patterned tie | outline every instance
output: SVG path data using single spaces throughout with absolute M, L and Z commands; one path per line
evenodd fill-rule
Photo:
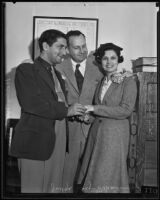
M 47 66 L 47 70 L 50 77 L 52 81 L 54 81 L 52 73 L 52 68 L 54 67 L 50 66 Z
M 53 78 L 55 86 L 55 90 L 56 92 L 58 97 L 58 101 L 63 102 L 64 102 L 67 107 L 67 103 L 62 89 L 58 78 L 56 74 L 56 71 L 54 67 L 52 66 L 51 65 L 50 71 L 52 75 L 52 80 Z M 66 152 L 70 153 L 69 152 L 69 132 L 68 123 L 66 120 Z
M 79 92 L 80 94 L 82 89 L 83 83 L 84 78 L 79 70 L 80 64 L 77 64 L 76 66 L 75 75 L 77 83 L 78 88 L 79 90 Z

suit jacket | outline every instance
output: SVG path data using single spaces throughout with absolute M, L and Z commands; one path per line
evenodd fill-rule
M 62 76 L 65 80 L 66 85 L 67 95 L 68 104 L 72 104 L 78 102 L 84 105 L 91 104 L 92 104 L 93 97 L 95 92 L 95 90 L 99 81 L 102 77 L 102 74 L 97 66 L 94 61 L 94 55 L 90 54 L 87 59 L 86 64 L 86 68 L 84 76 L 84 78 L 82 90 L 80 95 L 79 92 L 76 80 L 71 61 L 70 57 L 66 58 L 60 65 L 56 65 L 56 69 L 62 74 Z M 77 140 L 78 140 L 82 137 L 87 137 L 88 131 L 90 125 L 87 125 L 83 123 L 81 123 L 81 127 L 79 127 L 79 131 L 78 132 L 78 127 L 76 122 L 74 123 L 71 122 L 69 125 L 70 130 L 68 131 L 73 132 L 74 136 L 77 135 Z M 75 129 L 77 133 L 75 135 Z
M 17 96 L 19 103 L 21 107 L 21 116 L 19 121 L 15 129 L 15 133 L 12 141 L 10 154 L 17 157 L 22 158 L 37 160 L 47 160 L 51 155 L 54 149 L 55 137 L 55 120 L 61 120 L 65 118 L 67 114 L 67 108 L 64 102 L 58 102 L 58 98 L 56 93 L 55 88 L 54 82 L 45 68 L 46 62 L 39 57 L 35 61 L 32 65 L 28 63 L 21 64 L 17 67 L 15 77 L 15 84 Z M 62 89 L 64 90 L 64 83 L 59 72 L 58 73 L 58 77 L 61 84 Z

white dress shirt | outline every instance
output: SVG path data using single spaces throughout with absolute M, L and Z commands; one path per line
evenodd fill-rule
M 100 98 L 101 102 L 102 102 L 105 95 L 112 82 L 110 79 L 108 82 L 107 78 L 108 77 L 106 77 L 103 83 L 102 90 L 101 91 Z
M 79 70 L 81 73 L 83 77 L 84 77 L 86 66 L 86 60 L 84 60 L 84 61 L 80 63 L 76 63 L 75 61 L 71 59 L 73 69 L 74 73 L 76 69 L 76 65 L 79 64 L 80 64 Z
M 110 79 L 108 82 L 107 78 L 108 77 L 106 77 L 103 83 L 103 85 L 101 90 L 100 99 L 102 104 L 102 102 L 104 97 L 106 93 L 112 82 Z M 94 111 L 94 106 L 92 105 L 86 105 L 85 108 L 88 109 L 84 112 L 87 113 Z

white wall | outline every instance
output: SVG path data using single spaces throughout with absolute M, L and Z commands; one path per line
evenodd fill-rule
M 140 3 L 136 2 L 120 3 L 116 2 L 112 3 L 106 2 L 89 2 L 85 3 L 79 2 L 74 3 L 72 2 L 18 2 L 14 4 L 10 2 L 6 2 L 6 22 L 5 26 L 6 48 L 6 68 L 7 78 L 12 83 L 7 86 L 7 117 L 19 117 L 20 109 L 16 98 L 13 78 L 14 78 L 15 67 L 25 59 L 30 58 L 29 48 L 33 35 L 33 16 L 69 17 L 90 18 L 99 18 L 98 43 L 98 47 L 100 43 L 112 42 L 123 47 L 123 54 L 125 59 L 124 63 L 119 66 L 131 70 L 132 65 L 131 60 L 140 57 L 157 57 L 157 22 L 156 20 L 157 10 L 155 2 L 142 2 Z

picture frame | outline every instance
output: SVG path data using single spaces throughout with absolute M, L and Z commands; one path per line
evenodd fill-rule
M 39 56 L 40 52 L 39 50 L 38 39 L 43 31 L 47 30 L 48 29 L 56 29 L 66 33 L 71 30 L 78 30 L 82 32 L 86 37 L 86 41 L 89 53 L 97 48 L 98 40 L 98 24 L 99 20 L 96 18 L 84 18 L 64 17 L 56 17 L 38 16 L 34 16 L 33 19 L 33 60 L 37 57 Z

